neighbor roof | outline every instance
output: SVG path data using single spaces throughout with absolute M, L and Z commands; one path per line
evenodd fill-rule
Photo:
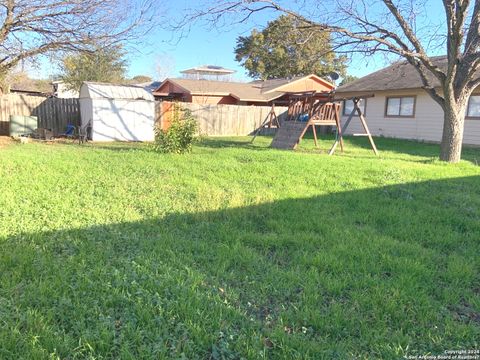
M 263 80 L 257 80 L 250 83 L 254 86 L 259 86 L 262 90 L 263 93 L 267 93 L 279 88 L 285 85 L 290 84 L 303 79 L 313 77 L 319 81 L 332 88 L 335 86 L 323 78 L 313 74 L 309 75 L 292 77 L 290 78 L 282 78 Z
M 206 80 L 202 79 L 198 80 L 181 78 L 166 79 L 159 88 L 165 83 L 169 81 L 179 86 L 192 95 L 204 95 L 231 96 L 241 101 L 251 101 L 268 102 L 278 98 L 285 94 L 285 92 L 276 90 L 285 85 L 303 79 L 313 77 L 334 88 L 329 82 L 315 75 L 308 75 L 285 79 L 259 80 L 246 83 L 236 82 L 218 81 Z M 157 95 L 159 94 L 154 91 Z
M 133 85 L 136 86 L 141 87 L 150 92 L 152 92 L 156 90 L 162 83 L 159 81 L 149 81 L 151 82 L 138 83 Z
M 49 82 L 45 80 L 32 79 L 25 76 L 21 78 L 14 80 L 10 85 L 10 90 L 13 92 L 36 93 L 39 94 L 48 94 L 52 93 L 52 88 Z
M 266 94 L 262 93 L 261 87 L 255 86 L 251 83 L 247 83 L 231 82 L 206 80 L 202 79 L 198 80 L 178 78 L 164 80 L 165 82 L 170 81 L 184 89 L 187 92 L 193 95 L 231 96 L 242 101 L 262 101 L 267 102 L 283 95 L 283 92 L 275 92 Z
M 193 67 L 195 68 L 188 69 L 181 71 L 181 73 L 186 74 L 197 74 L 216 75 L 226 75 L 235 73 L 237 71 L 233 70 L 227 69 L 223 67 L 214 65 L 202 65 L 204 66 Z
M 410 89 L 422 88 L 423 84 L 418 72 L 412 65 L 405 61 L 402 61 L 365 76 L 352 82 L 339 87 L 336 91 L 337 93 L 356 92 L 367 92 L 387 90 Z M 447 57 L 445 56 L 431 57 L 433 63 L 440 68 L 446 68 L 447 64 Z M 432 74 L 428 73 L 428 78 L 433 86 L 440 86 L 438 79 Z

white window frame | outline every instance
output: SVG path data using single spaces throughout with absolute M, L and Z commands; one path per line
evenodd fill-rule
M 416 96 L 414 95 L 404 95 L 400 96 L 388 96 L 386 97 L 385 106 L 385 110 L 384 117 L 389 118 L 413 118 L 415 117 L 416 109 Z M 413 111 L 411 115 L 401 115 L 402 100 L 406 98 L 413 99 Z M 392 99 L 399 99 L 399 101 L 398 114 L 388 114 L 388 110 L 389 100 L 391 100 Z
M 359 104 L 359 106 L 364 116 L 366 115 L 367 103 L 367 99 L 360 99 Z M 351 111 L 347 113 L 345 110 L 346 110 L 346 104 L 347 102 L 351 102 L 353 108 L 353 100 L 349 99 L 350 100 L 344 100 L 342 106 L 342 115 L 345 116 L 350 116 L 351 112 Z M 353 116 L 357 116 L 358 118 L 358 113 L 355 111 Z
M 480 119 L 480 114 L 478 115 L 470 115 L 470 109 L 471 101 L 472 97 L 479 98 L 480 98 L 480 94 L 472 94 L 469 99 L 467 106 L 467 113 L 466 118 L 471 119 Z

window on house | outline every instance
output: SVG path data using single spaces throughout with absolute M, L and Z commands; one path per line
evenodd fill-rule
M 407 96 L 403 97 L 387 97 L 386 104 L 386 110 L 385 115 L 388 117 L 413 117 L 415 114 L 415 97 L 411 96 Z
M 343 103 L 343 115 L 345 116 L 349 116 L 353 110 L 354 109 L 354 105 L 353 100 L 344 100 Z M 361 99 L 359 102 L 359 106 L 361 110 L 363 115 L 365 115 L 366 109 L 366 99 Z M 357 112 L 355 112 L 354 116 L 358 116 Z
M 469 100 L 467 111 L 467 117 L 471 117 L 480 118 L 480 95 L 472 95 Z

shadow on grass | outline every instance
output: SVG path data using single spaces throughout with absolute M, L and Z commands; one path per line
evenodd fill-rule
M 135 151 L 156 152 L 150 143 L 142 143 L 120 144 L 98 144 L 93 143 L 88 145 L 91 146 L 96 149 L 102 149 L 106 150 L 120 152 L 131 151 Z
M 400 139 L 395 139 L 380 137 L 374 137 L 375 143 L 380 153 L 387 152 L 420 157 L 419 162 L 430 162 L 439 157 L 439 145 Z M 197 144 L 198 147 L 211 148 L 215 149 L 224 148 L 237 148 L 257 150 L 264 150 L 268 149 L 274 136 L 258 136 L 254 143 L 251 142 L 252 137 L 230 138 L 206 138 Z M 304 136 L 297 151 L 302 152 L 313 152 L 325 154 L 329 151 L 335 140 L 334 134 L 318 134 L 319 144 L 318 148 L 314 147 L 313 134 L 310 129 Z M 343 156 L 358 157 L 363 157 L 359 153 L 348 154 L 349 150 L 362 149 L 372 151 L 371 145 L 367 139 L 363 137 L 345 136 L 345 149 L 347 153 Z M 470 161 L 475 162 L 475 157 L 480 158 L 480 153 L 477 149 L 465 148 L 463 154 L 464 159 Z M 341 154 L 339 147 L 336 154 Z
M 380 153 L 385 152 L 389 152 L 414 156 L 427 157 L 438 157 L 439 153 L 439 145 L 420 142 L 409 140 L 397 139 L 381 137 L 375 137 L 374 135 L 373 139 Z M 373 153 L 371 145 L 366 137 L 359 137 L 346 135 L 344 136 L 345 146 L 345 151 L 354 148 L 364 149 Z M 330 146 L 334 143 L 336 137 L 332 134 L 327 134 L 325 135 L 319 136 L 319 140 Z M 313 134 L 308 134 L 304 138 L 309 141 L 308 145 L 310 149 L 313 147 Z M 336 154 L 340 153 L 340 149 L 338 146 Z
M 429 163 L 438 159 L 440 150 L 438 144 L 434 144 L 400 139 L 395 139 L 380 137 L 373 137 L 380 154 L 383 152 L 395 153 L 401 155 L 407 155 L 419 157 L 419 160 L 407 160 L 416 162 Z M 222 138 L 208 137 L 200 139 L 195 146 L 199 148 L 209 148 L 213 149 L 230 148 L 235 148 L 262 151 L 269 150 L 273 136 L 258 136 L 252 144 L 251 139 L 254 137 Z M 85 146 L 119 152 L 126 151 L 145 151 L 149 152 L 154 151 L 150 143 L 129 142 L 96 143 L 88 142 L 90 143 L 80 145 L 76 142 L 65 142 L 64 145 L 77 146 Z M 332 146 L 335 139 L 334 135 L 330 134 L 325 134 L 319 135 L 319 148 L 315 148 L 313 142 L 313 133 L 307 132 L 297 151 L 302 152 L 312 152 L 326 154 Z M 351 149 L 359 148 L 371 151 L 371 147 L 367 139 L 358 137 L 349 136 L 345 136 L 345 147 L 346 153 L 341 155 L 356 158 L 366 157 L 357 153 L 347 154 Z M 466 146 L 462 152 L 462 159 L 473 163 L 477 165 L 480 163 L 480 149 Z M 337 147 L 336 155 L 341 154 L 340 149 Z M 397 159 L 403 159 L 401 156 Z M 366 156 L 370 158 L 374 156 Z M 389 158 L 393 159 L 390 155 Z
M 478 298 L 479 281 L 478 264 L 480 229 L 480 177 L 466 177 L 331 194 L 313 198 L 283 200 L 261 205 L 189 214 L 171 214 L 161 218 L 75 229 L 24 234 L 0 240 L 1 358 L 55 352 L 59 357 L 138 358 L 180 357 L 195 358 L 309 358 L 342 359 L 352 357 L 401 358 L 407 349 L 413 354 L 440 353 L 446 349 L 475 348 L 480 337 Z
M 375 144 L 380 151 L 387 151 L 393 153 L 410 155 L 411 156 L 426 157 L 435 159 L 439 159 L 440 150 L 440 146 L 439 144 L 420 141 L 379 137 L 374 137 Z M 462 150 L 462 160 L 466 160 L 478 165 L 480 161 L 480 152 L 479 148 L 465 145 Z M 370 150 L 371 148 L 367 138 L 361 137 L 346 136 L 345 139 L 349 142 L 357 147 Z M 426 160 L 427 163 L 432 160 Z
M 133 151 L 144 151 L 149 152 L 154 151 L 153 147 L 151 142 L 122 142 L 118 141 L 106 142 L 94 142 L 90 141 L 79 145 L 78 141 L 72 141 L 66 142 L 61 144 L 81 148 L 89 148 L 107 150 L 116 152 Z
M 195 145 L 203 148 L 210 148 L 214 149 L 223 148 L 239 148 L 257 150 L 264 150 L 268 149 L 268 147 L 273 137 L 265 136 L 260 136 L 252 143 L 253 135 L 248 137 L 228 138 L 221 138 L 209 137 L 203 138 Z

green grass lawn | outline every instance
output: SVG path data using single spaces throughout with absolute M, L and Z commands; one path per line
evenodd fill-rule
M 445 350 L 480 348 L 480 166 L 480 150 L 465 149 L 463 162 L 451 166 L 437 161 L 438 146 L 397 140 L 377 139 L 380 157 L 374 157 L 364 139 L 347 139 L 345 154 L 324 155 L 332 140 L 322 141 L 323 153 L 314 152 L 312 141 L 307 139 L 298 152 L 269 150 L 269 138 L 261 137 L 251 146 L 248 138 L 206 139 L 185 156 L 153 153 L 147 145 L 123 144 L 52 145 L 42 144 L 11 145 L 0 149 L 0 359 L 260 359 L 399 359 L 406 355 L 442 354 Z

